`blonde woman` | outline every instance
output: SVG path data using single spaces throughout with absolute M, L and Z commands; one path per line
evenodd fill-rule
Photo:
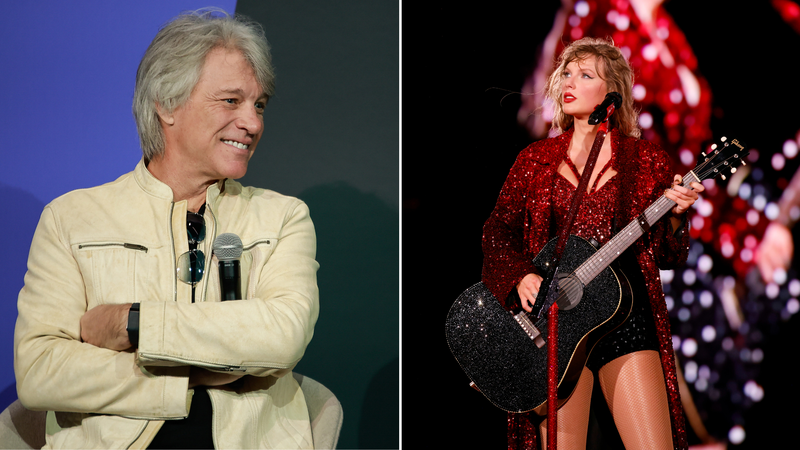
M 483 246 L 484 255 L 483 282 L 508 310 L 520 307 L 531 312 L 543 278 L 531 261 L 565 225 L 568 210 L 599 128 L 588 123 L 589 116 L 610 91 L 622 94 L 623 102 L 610 119 L 610 130 L 604 141 L 571 233 L 604 244 L 664 193 L 677 204 L 620 257 L 620 263 L 633 288 L 633 310 L 626 322 L 601 340 L 593 350 L 572 396 L 558 412 L 557 442 L 562 449 L 585 448 L 593 385 L 598 381 L 626 449 L 667 449 L 687 447 L 678 388 L 669 322 L 658 270 L 677 266 L 686 260 L 689 242 L 687 212 L 704 187 L 694 182 L 691 189 L 681 187 L 679 174 L 673 177 L 668 155 L 657 145 L 641 139 L 632 97 L 633 74 L 622 52 L 610 42 L 586 37 L 565 48 L 547 85 L 547 95 L 554 104 L 552 137 L 532 144 L 520 153 L 502 189 L 496 205 L 484 227 Z M 544 444 L 547 425 L 532 414 L 509 414 L 509 448 L 536 448 L 540 433 Z

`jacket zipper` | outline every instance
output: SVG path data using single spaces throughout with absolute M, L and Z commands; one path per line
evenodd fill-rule
M 100 243 L 96 244 L 81 244 L 77 247 L 80 249 L 88 248 L 109 247 L 121 247 L 125 248 L 139 251 L 148 252 L 148 248 L 144 246 L 136 244 L 128 243 Z
M 208 244 L 211 244 L 211 251 L 207 252 L 206 257 L 207 258 L 206 265 L 206 274 L 204 278 L 202 301 L 205 302 L 208 297 L 208 288 L 210 277 L 209 270 L 213 270 L 212 264 L 213 256 L 213 244 L 216 238 L 217 226 L 216 217 L 211 207 L 210 203 L 206 202 L 206 211 L 208 211 L 211 217 L 211 223 L 213 227 L 211 231 L 211 238 L 207 240 L 207 244 L 206 248 L 208 248 Z M 207 226 L 207 236 L 208 234 L 208 223 Z
M 271 239 L 262 239 L 264 240 L 259 240 L 254 242 L 246 247 L 243 248 L 243 251 L 248 251 L 260 244 L 264 243 L 268 245 L 271 245 Z
M 177 256 L 175 251 L 175 247 L 174 232 L 172 224 L 175 203 L 172 201 L 168 218 L 169 229 L 170 231 L 170 245 L 173 255 L 173 268 L 172 272 L 173 276 L 173 302 L 177 302 L 177 287 L 178 283 L 177 274 Z
M 201 361 L 185 359 L 183 358 L 171 357 L 160 355 L 157 359 L 165 361 L 171 361 L 183 365 L 187 365 L 227 372 L 246 372 L 248 368 L 241 366 L 223 365 L 210 363 L 206 363 Z M 149 358 L 150 356 L 146 353 L 140 353 L 142 358 Z M 265 366 L 260 368 L 266 368 Z M 281 366 L 276 368 L 282 368 Z

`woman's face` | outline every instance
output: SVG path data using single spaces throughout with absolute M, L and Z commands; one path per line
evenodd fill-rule
M 562 104 L 564 113 L 572 116 L 576 120 L 588 120 L 589 115 L 593 112 L 595 107 L 603 101 L 608 91 L 605 80 L 601 79 L 598 72 L 595 56 L 590 56 L 585 59 L 568 63 L 562 75 Z

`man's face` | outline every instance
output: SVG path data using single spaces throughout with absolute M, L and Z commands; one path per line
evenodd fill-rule
M 206 178 L 216 180 L 226 178 L 238 179 L 245 175 L 248 163 L 263 132 L 263 112 L 268 100 L 256 80 L 254 72 L 239 50 L 216 48 L 208 54 L 198 82 L 186 103 L 169 115 L 162 115 L 167 153 L 172 152 L 169 156 L 176 158 L 187 172 Z

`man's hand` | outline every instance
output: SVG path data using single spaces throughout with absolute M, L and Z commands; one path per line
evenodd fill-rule
M 127 331 L 127 325 L 128 315 L 131 303 L 125 304 L 113 305 L 100 305 L 91 309 L 84 314 L 80 321 L 82 341 L 100 347 L 118 351 L 125 350 L 131 347 Z

